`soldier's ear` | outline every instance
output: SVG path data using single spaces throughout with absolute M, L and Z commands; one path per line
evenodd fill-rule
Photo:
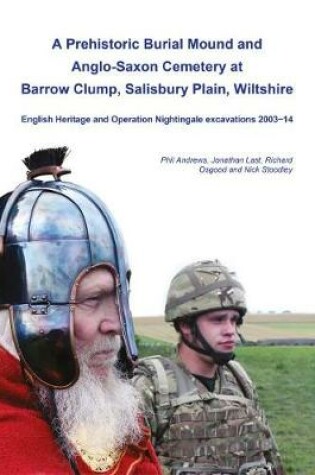
M 177 322 L 177 331 L 183 335 L 185 337 L 187 337 L 191 335 L 192 334 L 192 330 L 191 326 L 188 322 L 183 319 L 182 321 Z

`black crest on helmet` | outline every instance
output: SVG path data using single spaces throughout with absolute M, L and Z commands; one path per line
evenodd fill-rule
M 35 169 L 47 166 L 62 166 L 64 159 L 68 156 L 69 152 L 68 147 L 60 147 L 58 148 L 54 148 L 42 149 L 34 152 L 23 160 L 23 162 L 29 170 L 33 171 Z

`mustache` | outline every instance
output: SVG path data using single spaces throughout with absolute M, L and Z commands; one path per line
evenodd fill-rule
M 81 371 L 85 371 L 88 370 L 88 362 L 90 358 L 97 354 L 112 352 L 114 352 L 117 356 L 121 346 L 121 338 L 117 335 L 98 335 L 94 341 L 93 344 L 89 345 L 81 346 L 77 345 L 76 352 Z
M 121 346 L 121 338 L 116 335 L 108 335 L 106 336 L 98 335 L 91 345 L 86 345 L 81 347 L 80 345 L 76 344 L 76 349 L 78 353 L 87 353 L 91 354 L 100 351 L 106 351 L 117 350 L 117 353 Z
M 102 351 L 110 351 L 114 350 L 119 351 L 121 344 L 121 338 L 116 335 L 114 336 L 108 336 L 104 337 L 100 336 L 97 338 L 92 346 L 93 350 Z

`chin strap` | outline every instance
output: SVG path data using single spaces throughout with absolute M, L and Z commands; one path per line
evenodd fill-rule
M 197 318 L 191 323 L 191 327 L 193 338 L 194 336 L 194 341 L 201 343 L 202 347 L 199 347 L 198 345 L 188 341 L 186 337 L 181 333 L 182 340 L 186 345 L 198 353 L 206 355 L 211 357 L 216 364 L 220 365 L 224 365 L 235 358 L 234 352 L 220 352 L 213 349 L 212 347 L 203 336 L 200 331 L 197 322 Z

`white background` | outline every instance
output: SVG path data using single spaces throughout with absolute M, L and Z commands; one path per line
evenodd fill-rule
M 123 231 L 133 272 L 132 289 L 132 306 L 135 315 L 162 315 L 169 279 L 183 266 L 195 260 L 218 258 L 236 272 L 246 288 L 250 310 L 314 312 L 314 227 L 313 222 L 314 186 L 313 120 L 314 95 L 311 71 L 314 55 L 308 2 L 196 1 L 187 3 L 176 1 L 143 2 L 65 1 L 43 2 L 30 0 L 25 3 L 14 1 L 2 8 L 1 25 L 1 158 L 0 193 L 4 193 L 25 179 L 21 159 L 38 148 L 68 145 L 72 151 L 66 163 L 74 171 L 70 179 L 94 190 L 111 209 Z M 21 96 L 20 83 L 45 84 L 155 82 L 180 84 L 188 81 L 219 83 L 234 81 L 235 77 L 200 74 L 185 77 L 160 73 L 157 77 L 141 75 L 92 76 L 69 72 L 73 61 L 119 60 L 159 62 L 169 57 L 180 62 L 244 62 L 246 72 L 236 77 L 236 81 L 292 84 L 296 92 L 291 96 L 243 96 L 239 97 L 201 96 L 192 97 L 126 96 L 110 99 L 105 96 Z M 146 126 L 132 125 L 29 125 L 21 124 L 21 115 L 126 115 L 256 115 L 261 114 L 294 114 L 295 124 L 259 125 Z M 115 39 L 144 38 L 263 39 L 263 51 L 191 51 L 117 52 L 51 50 L 53 39 L 65 37 Z M 194 166 L 162 166 L 159 159 L 163 156 L 271 156 L 295 157 L 295 170 L 290 176 L 225 176 L 200 175 Z

